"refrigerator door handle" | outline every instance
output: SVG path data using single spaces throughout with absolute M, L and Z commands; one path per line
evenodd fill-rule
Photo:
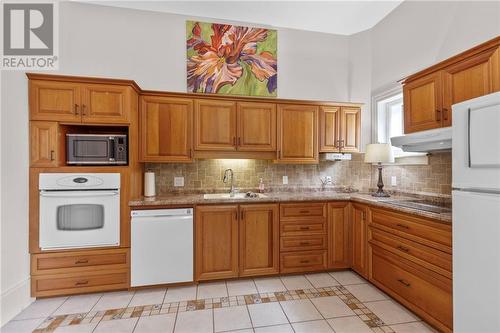
M 471 108 L 468 108 L 467 111 L 467 145 L 468 163 L 468 167 L 471 168 L 471 143 L 470 145 L 471 139 Z

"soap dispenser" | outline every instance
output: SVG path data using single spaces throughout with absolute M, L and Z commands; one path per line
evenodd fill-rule
M 264 182 L 263 184 L 263 180 L 264 179 L 260 178 L 259 185 L 259 193 L 263 193 L 265 189 Z

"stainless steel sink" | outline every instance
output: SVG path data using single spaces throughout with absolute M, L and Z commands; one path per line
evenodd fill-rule
M 204 199 L 209 200 L 219 199 L 217 200 L 224 199 L 228 200 L 235 199 L 242 199 L 263 198 L 267 198 L 268 196 L 264 194 L 258 193 L 252 193 L 252 195 L 251 196 L 246 193 L 235 193 L 234 196 L 230 196 L 230 194 L 228 193 L 211 193 L 209 194 L 204 194 Z

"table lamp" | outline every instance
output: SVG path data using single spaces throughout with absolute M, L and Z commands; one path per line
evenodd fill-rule
M 378 170 L 379 174 L 377 186 L 378 188 L 377 192 L 373 193 L 372 196 L 379 197 L 389 197 L 390 195 L 383 191 L 384 184 L 382 178 L 382 163 L 390 163 L 394 162 L 394 157 L 391 144 L 382 144 L 379 143 L 375 144 L 368 144 L 366 147 L 366 151 L 364 161 L 366 163 L 378 163 Z

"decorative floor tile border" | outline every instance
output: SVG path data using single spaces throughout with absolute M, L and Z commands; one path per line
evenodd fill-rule
M 394 331 L 343 286 L 328 287 L 308 289 L 304 289 L 276 292 L 253 294 L 215 298 L 211 298 L 141 306 L 105 310 L 103 311 L 91 311 L 86 313 L 52 316 L 45 319 L 32 333 L 50 333 L 59 327 L 74 325 L 93 323 L 104 321 L 151 316 L 155 315 L 209 309 L 275 302 L 280 302 L 293 300 L 308 299 L 331 296 L 337 296 L 368 326 L 376 333 L 394 333 Z

